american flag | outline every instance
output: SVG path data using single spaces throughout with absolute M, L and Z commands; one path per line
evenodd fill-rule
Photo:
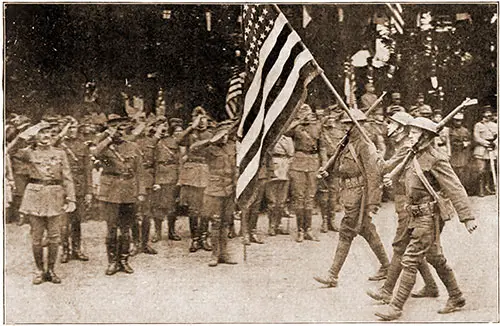
M 228 90 L 226 98 L 226 104 L 225 108 L 229 118 L 233 119 L 240 113 L 240 109 L 242 100 L 241 101 L 243 90 L 243 85 L 245 77 L 245 72 L 238 67 L 233 67 L 233 73 L 229 81 Z
M 295 109 L 303 103 L 307 94 L 307 84 L 321 72 L 309 50 L 304 46 L 299 36 L 292 28 L 285 17 L 278 8 L 271 5 L 245 5 L 243 12 L 244 34 L 244 41 L 246 49 L 246 75 L 244 87 L 244 97 L 243 110 L 237 136 L 241 139 L 237 152 L 237 163 L 239 167 L 240 175 L 237 182 L 236 195 L 238 199 L 247 198 L 242 194 L 247 193 L 246 189 L 253 189 L 254 180 L 264 155 L 277 141 L 289 124 Z
M 403 6 L 397 3 L 386 3 L 386 5 L 390 12 L 389 17 L 390 15 L 390 24 L 401 34 L 403 34 L 403 31 L 405 23 L 402 16 L 403 12 Z

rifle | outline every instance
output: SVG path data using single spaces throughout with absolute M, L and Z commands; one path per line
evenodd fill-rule
M 334 166 L 340 155 L 349 142 L 349 137 L 350 133 L 354 127 L 354 126 L 349 129 L 341 140 L 337 145 L 334 155 L 330 157 L 330 159 L 322 166 L 318 172 L 317 178 L 320 179 L 328 176 L 327 170 Z M 383 99 L 387 92 L 384 91 L 380 97 L 372 104 L 365 114 L 367 117 L 374 110 Z
M 384 177 L 384 179 L 388 178 L 392 179 L 398 175 L 404 170 L 406 166 L 413 158 L 417 152 L 418 152 L 427 145 L 428 139 L 424 139 L 424 134 L 422 134 L 419 139 L 412 147 L 408 152 L 402 161 L 389 173 Z M 441 131 L 448 122 L 464 107 L 474 105 L 478 103 L 477 99 L 466 98 L 462 103 L 453 110 L 436 125 L 436 129 L 437 133 L 434 137 L 438 136 L 439 131 Z

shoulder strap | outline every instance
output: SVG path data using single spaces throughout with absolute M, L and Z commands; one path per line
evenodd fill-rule
M 352 143 L 349 142 L 348 145 L 349 150 L 351 153 L 355 162 L 360 170 L 362 174 L 366 181 L 366 177 L 365 172 L 366 172 L 363 167 L 361 163 L 360 163 L 353 146 Z
M 417 175 L 427 190 L 436 201 L 437 203 L 440 199 L 439 196 L 429 182 L 427 178 L 426 178 L 416 157 L 414 157 L 413 160 L 415 171 Z

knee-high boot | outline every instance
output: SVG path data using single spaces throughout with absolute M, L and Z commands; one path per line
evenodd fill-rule
M 168 215 L 167 219 L 168 227 L 168 238 L 171 240 L 176 241 L 180 241 L 181 239 L 181 237 L 176 233 L 175 226 L 177 218 L 178 217 L 174 214 L 170 214 L 172 215 Z
M 141 244 L 141 251 L 146 254 L 150 254 L 152 255 L 157 254 L 157 251 L 154 249 L 149 245 L 150 224 L 150 218 L 144 215 L 141 227 L 142 228 L 141 233 L 142 233 Z
M 80 219 L 76 217 L 72 217 L 71 220 L 71 231 L 72 255 L 72 259 L 83 261 L 88 261 L 89 257 L 82 252 L 81 247 L 81 221 Z M 62 263 L 62 258 L 61 261 Z
M 344 264 L 350 250 L 352 240 L 344 239 L 340 239 L 338 243 L 333 262 L 330 268 L 326 277 L 314 277 L 315 280 L 330 287 L 336 287 L 338 283 L 338 276 L 343 265 Z
M 210 251 L 212 250 L 212 246 L 210 244 L 208 240 L 208 236 L 209 222 L 208 218 L 204 217 L 202 217 L 200 222 L 200 230 L 201 236 L 199 242 L 199 247 L 206 251 Z
M 60 230 L 61 236 L 62 252 L 61 259 L 61 263 L 66 263 L 69 261 L 70 257 L 69 236 L 69 229 L 67 221 L 69 217 L 70 216 L 65 216 L 61 218 L 61 222 L 63 225 L 62 224 Z
M 295 211 L 297 224 L 297 237 L 296 241 L 300 243 L 301 242 L 303 242 L 304 238 L 304 230 L 303 226 L 304 222 L 304 210 L 301 208 L 294 209 L 296 210 Z
M 219 248 L 220 252 L 219 261 L 220 263 L 231 264 L 237 264 L 237 263 L 232 256 L 229 251 L 227 247 L 228 241 L 228 233 L 229 231 L 228 226 L 222 225 L 220 230 L 219 243 Z
M 319 241 L 319 239 L 313 234 L 312 229 L 312 210 L 310 209 L 305 209 L 304 212 L 304 226 L 305 232 L 304 239 L 307 240 L 315 241 Z
M 161 240 L 162 236 L 162 218 L 155 217 L 154 220 L 154 224 L 155 232 L 152 239 L 152 242 L 155 243 Z
M 189 250 L 191 252 L 196 252 L 200 247 L 199 240 L 200 238 L 198 226 L 198 215 L 190 212 L 189 219 L 189 221 L 191 236 L 192 241 Z
M 43 246 L 32 245 L 32 249 L 36 267 L 37 271 L 36 269 L 35 275 L 33 279 L 33 284 L 37 285 L 43 283 L 44 279 L 44 272 L 43 251 Z
M 212 253 L 211 258 L 208 264 L 209 266 L 214 267 L 219 263 L 220 253 L 220 240 L 221 236 L 220 227 L 220 221 L 215 219 L 212 223 L 211 237 L 212 249 Z
M 123 234 L 118 237 L 119 247 L 119 259 L 121 270 L 129 274 L 133 273 L 134 271 L 131 267 L 128 262 L 128 259 L 130 255 L 129 251 L 130 241 L 130 236 L 127 234 Z
M 56 275 L 54 270 L 58 254 L 59 245 L 60 244 L 50 243 L 48 247 L 48 269 L 47 274 L 46 276 L 48 281 L 58 284 L 61 283 L 61 279 Z
M 108 266 L 105 272 L 105 274 L 109 276 L 113 275 L 119 271 L 120 267 L 118 261 L 118 248 L 119 248 L 116 237 L 112 238 L 107 238 L 106 240 L 106 244 L 108 260 Z

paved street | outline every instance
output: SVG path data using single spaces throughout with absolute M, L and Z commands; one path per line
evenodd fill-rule
M 87 263 L 74 261 L 56 267 L 63 282 L 59 285 L 47 283 L 37 286 L 31 284 L 34 265 L 28 226 L 6 225 L 5 262 L 5 323 L 229 323 L 322 322 L 373 322 L 378 320 L 373 314 L 378 307 L 365 293 L 366 289 L 382 285 L 366 279 L 379 268 L 375 257 L 362 237 L 356 238 L 340 276 L 338 288 L 324 288 L 313 280 L 313 275 L 325 274 L 331 264 L 339 233 L 319 234 L 320 218 L 314 215 L 314 226 L 322 242 L 296 243 L 291 236 L 265 237 L 266 244 L 260 245 L 252 244 L 247 250 L 247 262 L 243 263 L 243 251 L 239 238 L 231 241 L 231 248 L 240 262 L 237 266 L 221 265 L 215 268 L 207 267 L 210 252 L 188 253 L 188 229 L 187 218 L 181 218 L 177 226 L 184 241 L 173 243 L 165 240 L 153 245 L 160 253 L 155 256 L 140 255 L 131 259 L 131 264 L 136 272 L 130 276 L 122 273 L 110 277 L 103 274 L 107 263 L 104 241 L 105 222 L 89 221 L 83 225 L 83 245 L 91 260 Z M 444 287 L 438 280 L 440 295 L 437 299 L 408 299 L 401 322 L 493 322 L 498 320 L 498 214 L 496 197 L 491 196 L 483 198 L 470 197 L 480 227 L 471 236 L 457 220 L 448 222 L 441 237 L 445 253 L 456 274 L 468 303 L 462 311 L 447 315 L 440 315 L 435 312 L 445 304 L 447 295 Z M 384 203 L 375 221 L 387 250 L 391 252 L 390 245 L 395 227 L 393 203 Z M 264 235 L 267 228 L 267 217 L 259 220 L 259 229 Z M 295 230 L 295 222 L 291 220 L 290 229 Z M 417 288 L 422 285 L 418 275 Z

